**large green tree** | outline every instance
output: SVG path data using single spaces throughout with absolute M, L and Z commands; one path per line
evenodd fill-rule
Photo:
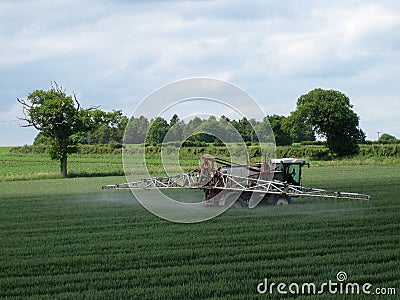
M 69 96 L 65 94 L 65 90 L 54 82 L 51 89 L 46 91 L 42 90 L 35 90 L 28 95 L 26 100 L 22 99 L 16 99 L 22 105 L 24 117 L 19 118 L 27 123 L 20 126 L 25 127 L 33 127 L 40 131 L 44 136 L 52 139 L 51 155 L 53 159 L 60 159 L 60 165 L 61 173 L 65 178 L 67 175 L 67 159 L 71 142 L 70 137 L 78 132 L 90 130 L 95 124 L 91 112 L 96 108 L 82 109 L 75 95 Z
M 299 97 L 297 101 L 297 109 L 289 115 L 287 122 L 287 126 L 294 132 L 299 132 L 308 126 L 312 126 L 314 132 L 319 135 L 326 138 L 327 145 L 332 153 L 338 156 L 357 154 L 359 151 L 358 143 L 365 139 L 365 135 L 359 127 L 359 118 L 356 113 L 352 110 L 353 106 L 350 104 L 350 100 L 345 94 L 335 90 L 326 90 L 319 88 L 313 90 L 306 94 Z

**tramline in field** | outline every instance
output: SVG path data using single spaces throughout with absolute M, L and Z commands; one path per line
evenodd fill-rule
M 276 205 L 288 205 L 293 197 L 304 196 L 364 200 L 371 200 L 369 195 L 304 187 L 301 184 L 302 167 L 309 164 L 303 159 L 293 158 L 272 159 L 268 165 L 265 160 L 253 165 L 232 163 L 225 160 L 203 155 L 201 168 L 190 172 L 168 177 L 156 177 L 144 179 L 140 181 L 113 185 L 102 186 L 103 189 L 171 189 L 175 188 L 200 189 L 204 191 L 204 204 L 208 206 L 220 206 L 231 205 L 235 207 L 246 207 L 253 208 L 260 203 L 264 203 Z

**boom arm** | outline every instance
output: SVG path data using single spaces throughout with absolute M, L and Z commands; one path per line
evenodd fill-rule
M 274 180 L 264 180 L 255 178 L 235 176 L 230 174 L 225 174 L 219 173 L 215 176 L 218 178 L 213 178 L 204 184 L 200 183 L 200 173 L 196 171 L 188 173 L 182 174 L 170 177 L 164 177 L 158 178 L 156 177 L 144 179 L 140 181 L 113 185 L 106 185 L 101 188 L 106 189 L 162 189 L 166 188 L 209 189 L 214 189 L 235 191 L 242 192 L 249 192 L 265 194 L 272 194 L 294 196 L 303 196 L 314 197 L 335 198 L 365 200 L 369 201 L 371 198 L 369 195 L 345 192 L 303 187 Z

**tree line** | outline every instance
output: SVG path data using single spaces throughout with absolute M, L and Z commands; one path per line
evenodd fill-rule
M 125 129 L 128 127 L 125 138 L 125 143 L 132 144 L 161 144 L 168 133 L 168 141 L 183 141 L 185 136 L 189 136 L 186 140 L 196 143 L 221 143 L 220 139 L 207 133 L 191 134 L 196 131 L 209 131 L 208 129 L 213 128 L 213 131 L 217 131 L 229 141 L 233 141 L 233 138 L 230 139 L 230 128 L 226 127 L 227 121 L 240 134 L 244 142 L 258 142 L 256 131 L 259 132 L 269 132 L 268 125 L 270 124 L 277 145 L 290 145 L 294 143 L 306 141 L 315 141 L 315 136 L 310 125 L 295 132 L 291 131 L 287 122 L 288 118 L 281 115 L 271 115 L 266 117 L 261 122 L 254 119 L 249 120 L 245 117 L 238 120 L 231 120 L 225 116 L 218 119 L 213 116 L 207 119 L 203 119 L 195 117 L 186 123 L 176 114 L 168 121 L 161 117 L 149 120 L 145 116 L 127 118 L 120 110 L 106 113 L 96 108 L 95 113 L 104 117 L 99 124 L 88 131 L 82 130 L 70 136 L 71 144 L 123 144 Z M 41 131 L 34 140 L 34 145 L 43 144 L 51 144 L 52 138 L 47 136 Z

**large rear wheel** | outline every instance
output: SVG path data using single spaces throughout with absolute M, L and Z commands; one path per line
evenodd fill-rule
M 290 204 L 291 202 L 291 200 L 290 196 L 275 195 L 274 204 L 277 206 L 286 206 Z

